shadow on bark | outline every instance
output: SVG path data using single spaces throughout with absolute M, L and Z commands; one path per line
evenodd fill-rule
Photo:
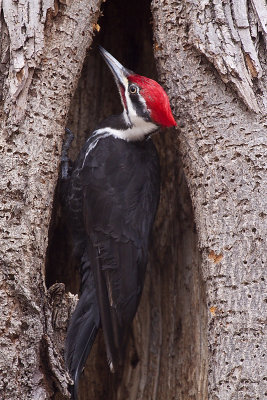
M 171 129 L 156 136 L 155 140 L 161 159 L 162 182 L 161 199 L 154 230 L 146 281 L 141 303 L 133 325 L 132 335 L 129 341 L 124 370 L 115 375 L 110 374 L 107 365 L 102 334 L 99 334 L 88 360 L 86 369 L 80 385 L 80 399 L 110 400 L 159 399 L 207 399 L 206 390 L 207 350 L 205 330 L 206 321 L 204 291 L 199 268 L 200 263 L 191 202 L 178 153 L 178 132 Z M 119 113 L 121 109 L 119 97 L 112 76 L 97 51 L 97 43 L 101 44 L 124 65 L 137 73 L 156 79 L 156 69 L 153 55 L 152 20 L 149 1 L 139 0 L 133 3 L 120 0 L 106 3 L 103 9 L 104 16 L 99 20 L 100 32 L 95 38 L 92 49 L 86 58 L 79 84 L 70 109 L 68 126 L 76 135 L 72 150 L 72 157 L 76 156 L 87 135 L 101 119 L 113 113 Z M 70 247 L 65 231 L 60 222 L 60 211 L 56 199 L 47 260 L 47 287 L 56 282 L 64 282 L 67 290 L 78 293 L 79 279 L 76 266 L 69 263 Z

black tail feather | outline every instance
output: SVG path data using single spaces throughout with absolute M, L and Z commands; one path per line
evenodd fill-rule
M 65 360 L 70 374 L 74 382 L 74 386 L 72 389 L 72 398 L 76 400 L 78 395 L 78 387 L 79 379 L 95 339 L 100 325 L 100 318 L 93 275 L 91 269 L 89 261 L 84 259 L 81 267 L 82 279 L 82 293 L 76 308 L 72 316 L 68 329 L 65 347 Z

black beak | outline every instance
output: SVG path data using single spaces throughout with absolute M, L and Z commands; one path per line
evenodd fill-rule
M 121 85 L 125 88 L 127 87 L 128 81 L 127 77 L 134 74 L 133 72 L 127 69 L 120 64 L 110 53 L 106 51 L 103 47 L 99 46 L 99 50 L 105 61 L 109 67 L 114 77 L 117 84 Z

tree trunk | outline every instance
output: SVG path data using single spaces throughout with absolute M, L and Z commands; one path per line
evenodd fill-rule
M 266 65 L 264 61 L 265 14 L 263 0 L 226 2 L 154 1 L 145 0 L 130 2 L 111 0 L 104 4 L 102 18 L 97 22 L 101 1 L 42 2 L 37 11 L 31 1 L 27 3 L 3 0 L 0 24 L 1 36 L 0 116 L 1 126 L 1 217 L 0 226 L 2 235 L 0 293 L 3 312 L 0 316 L 2 356 L 0 362 L 0 399 L 60 399 L 68 396 L 67 386 L 70 381 L 64 367 L 62 352 L 68 319 L 78 299 L 68 292 L 78 293 L 79 281 L 77 267 L 69 262 L 69 244 L 64 229 L 57 192 L 54 196 L 60 158 L 61 145 L 68 112 L 68 126 L 76 134 L 71 156 L 76 156 L 88 132 L 104 117 L 120 111 L 119 98 L 111 76 L 96 51 L 89 52 L 86 58 L 86 50 L 92 41 L 93 31 L 100 31 L 92 44 L 100 43 L 126 66 L 136 72 L 159 80 L 168 92 L 179 129 L 162 133 L 154 139 L 160 154 L 162 174 L 161 200 L 155 225 L 144 292 L 129 341 L 124 369 L 115 375 L 110 374 L 107 366 L 103 338 L 100 333 L 89 357 L 80 388 L 80 399 L 148 400 L 183 399 L 263 399 L 264 393 L 264 260 L 267 248 L 263 230 L 267 215 L 264 189 L 266 184 L 266 166 L 264 152 L 266 145 Z
M 37 2 L 4 0 L 1 5 L 1 20 L 0 24 L 1 38 L 0 120 L 1 124 L 1 179 L 0 183 L 1 203 L 1 241 L 0 298 L 2 311 L 0 315 L 1 336 L 0 341 L 1 350 L 0 367 L 0 399 L 50 399 L 56 388 L 67 395 L 67 384 L 69 379 L 64 370 L 64 364 L 53 342 L 57 338 L 53 334 L 51 317 L 52 312 L 48 302 L 57 303 L 57 296 L 47 296 L 44 280 L 45 272 L 44 268 L 48 237 L 48 230 L 60 157 L 62 139 L 71 97 L 76 86 L 87 48 L 92 40 L 94 24 L 99 14 L 100 0 L 90 1 L 90 8 L 87 1 L 74 1 L 67 5 L 47 0 Z M 60 336 L 66 326 L 68 315 L 59 314 L 57 319 L 53 313 L 53 321 Z M 64 301 L 71 307 L 72 301 L 71 296 L 66 296 Z
M 266 198 L 267 176 L 266 172 L 267 82 L 266 49 L 266 23 L 267 9 L 264 1 L 235 1 L 230 3 L 221 1 L 198 2 L 190 1 L 184 3 L 168 0 L 164 2 L 153 0 L 154 34 L 160 79 L 168 90 L 176 115 L 180 120 L 179 147 L 192 200 L 198 236 L 198 243 L 201 255 L 201 274 L 205 282 L 205 306 L 208 312 L 207 336 L 208 342 L 208 394 L 210 399 L 263 399 L 266 394 L 266 293 L 265 270 L 267 249 L 266 234 L 267 203 Z

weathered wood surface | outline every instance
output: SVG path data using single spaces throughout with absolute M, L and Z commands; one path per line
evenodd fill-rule
M 88 8 L 88 1 L 73 1 L 66 4 L 50 1 L 13 1 L 5 0 L 1 3 L 0 34 L 1 39 L 0 52 L 1 67 L 0 84 L 0 124 L 1 128 L 0 161 L 1 178 L 0 182 L 1 230 L 0 257 L 1 261 L 0 278 L 0 301 L 1 305 L 0 322 L 1 331 L 0 342 L 1 351 L 0 364 L 0 399 L 49 399 L 57 384 L 65 394 L 68 380 L 62 369 L 59 380 L 55 378 L 49 356 L 53 349 L 49 348 L 51 331 L 47 322 L 45 286 L 44 281 L 44 266 L 51 212 L 60 156 L 61 145 L 70 99 L 77 84 L 78 78 L 87 49 L 92 40 L 94 24 L 99 14 L 100 0 L 91 1 Z
M 189 1 L 184 3 L 168 0 L 163 5 L 161 1 L 153 0 L 152 5 L 157 58 L 161 78 L 168 90 L 176 114 L 182 124 L 179 140 L 183 162 L 194 210 L 202 261 L 201 269 L 206 285 L 206 306 L 208 310 L 208 323 L 207 328 L 209 355 L 208 361 L 209 399 L 263 399 L 266 394 L 266 262 L 267 247 L 266 236 L 267 200 L 266 196 L 267 178 L 266 170 L 267 122 L 267 80 L 266 49 L 263 34 L 266 30 L 266 9 L 262 1 L 262 7 L 257 7 L 259 2 L 221 2 L 200 2 Z M 233 81 L 238 93 L 221 81 L 213 66 L 222 74 L 227 76 L 226 82 Z M 235 68 L 230 68 L 230 60 L 234 61 Z M 248 110 L 244 103 L 259 113 Z M 246 51 L 249 42 L 251 53 Z M 231 20 L 234 27 L 230 33 Z M 240 22 L 243 17 L 244 25 Z

